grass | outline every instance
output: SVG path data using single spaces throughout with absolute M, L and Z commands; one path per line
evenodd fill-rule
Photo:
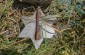
M 64 6 L 64 10 L 62 6 L 59 8 L 60 7 L 55 8 L 55 4 L 57 4 L 53 2 L 51 6 L 49 6 L 50 10 L 48 8 L 47 11 L 48 9 L 48 13 L 62 16 L 58 18 L 59 20 L 60 21 L 56 21 L 54 25 L 54 27 L 60 31 L 58 37 L 57 37 L 50 39 L 45 39 L 40 48 L 38 49 L 40 50 L 35 50 L 34 46 L 30 39 L 19 39 L 18 36 L 20 32 L 23 28 L 24 26 L 21 20 L 20 19 L 20 18 L 23 14 L 26 15 L 24 14 L 28 15 L 32 13 L 30 12 L 29 12 L 18 10 L 12 9 L 13 1 L 14 0 L 11 0 L 7 1 L 2 1 L 2 3 L 0 3 L 0 55 L 85 55 L 85 24 L 84 26 L 85 22 L 85 17 L 82 18 L 84 20 L 81 20 L 81 17 L 83 15 L 79 16 L 80 14 L 76 11 L 74 9 L 75 5 L 74 5 L 72 5 L 71 9 L 68 10 L 71 12 L 66 12 L 64 11 L 69 9 L 65 9 L 65 8 Z M 66 27 L 67 25 L 67 24 L 71 25 L 68 27 L 71 29 L 65 28 L 61 28 L 62 26 Z M 52 12 L 51 10 L 52 8 L 53 10 Z M 75 3 L 73 4 L 77 3 L 73 1 Z M 62 12 L 59 11 L 62 10 Z M 22 13 L 22 14 L 20 13 L 21 11 Z M 68 7 L 67 5 L 66 7 Z M 78 21 L 77 19 L 78 17 Z

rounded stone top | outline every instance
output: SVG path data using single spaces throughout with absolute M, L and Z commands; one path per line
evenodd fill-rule
M 32 5 L 38 7 L 36 6 L 41 6 L 46 7 L 54 0 L 18 0 L 25 3 L 28 3 Z

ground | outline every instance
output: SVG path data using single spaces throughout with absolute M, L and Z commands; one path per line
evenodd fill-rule
M 80 3 L 77 3 L 77 0 L 73 1 L 71 5 L 67 6 L 65 2 L 65 4 L 61 3 L 58 2 L 61 0 L 57 0 L 57 2 L 55 3 L 56 0 L 54 0 L 50 6 L 45 9 L 44 8 L 44 13 L 46 14 L 57 15 L 60 16 L 56 18 L 59 19 L 55 21 L 53 27 L 55 27 L 57 31 L 55 32 L 59 35 L 51 39 L 45 39 L 41 46 L 38 50 L 35 49 L 33 44 L 30 39 L 25 39 L 21 38 L 23 39 L 18 38 L 18 36 L 21 31 L 24 27 L 24 25 L 20 18 L 21 18 L 22 15 L 24 15 L 28 16 L 33 14 L 34 10 L 35 9 L 31 8 L 29 4 L 28 5 L 24 3 L 25 4 L 21 3 L 17 3 L 19 4 L 14 3 L 14 0 L 5 0 L 1 2 L 0 3 L 0 55 L 84 55 L 85 53 L 85 24 L 84 26 L 85 22 L 85 15 L 83 11 L 85 11 L 85 8 L 82 12 L 79 10 L 77 9 L 76 11 L 76 7 L 78 8 L 80 7 L 76 5 L 76 3 L 78 4 Z M 83 2 L 79 0 L 78 0 L 81 4 Z M 20 5 L 20 6 L 17 5 L 21 4 Z M 29 9 L 28 7 L 29 5 Z M 63 5 L 60 5 L 61 4 Z M 69 8 L 66 8 L 67 7 Z

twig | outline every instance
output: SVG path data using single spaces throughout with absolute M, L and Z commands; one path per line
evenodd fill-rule
M 7 31 L 0 32 L 0 36 L 1 35 L 7 32 L 9 30 L 5 30 Z

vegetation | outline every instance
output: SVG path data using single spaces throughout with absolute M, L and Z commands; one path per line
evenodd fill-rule
M 46 8 L 47 13 L 55 15 L 59 15 L 60 16 L 56 18 L 59 20 L 56 20 L 53 26 L 60 32 L 56 32 L 58 33 L 58 36 L 52 39 L 45 39 L 43 43 L 39 49 L 37 50 L 36 51 L 30 39 L 19 39 L 18 36 L 21 31 L 22 30 L 24 26 L 20 18 L 23 15 L 29 15 L 33 13 L 29 11 L 26 11 L 30 9 L 30 8 L 16 9 L 13 8 L 14 0 L 0 0 L 0 55 L 85 55 L 85 1 L 83 0 L 54 0 L 47 9 Z M 21 3 L 20 5 L 22 6 Z M 19 5 L 18 7 L 20 8 Z

